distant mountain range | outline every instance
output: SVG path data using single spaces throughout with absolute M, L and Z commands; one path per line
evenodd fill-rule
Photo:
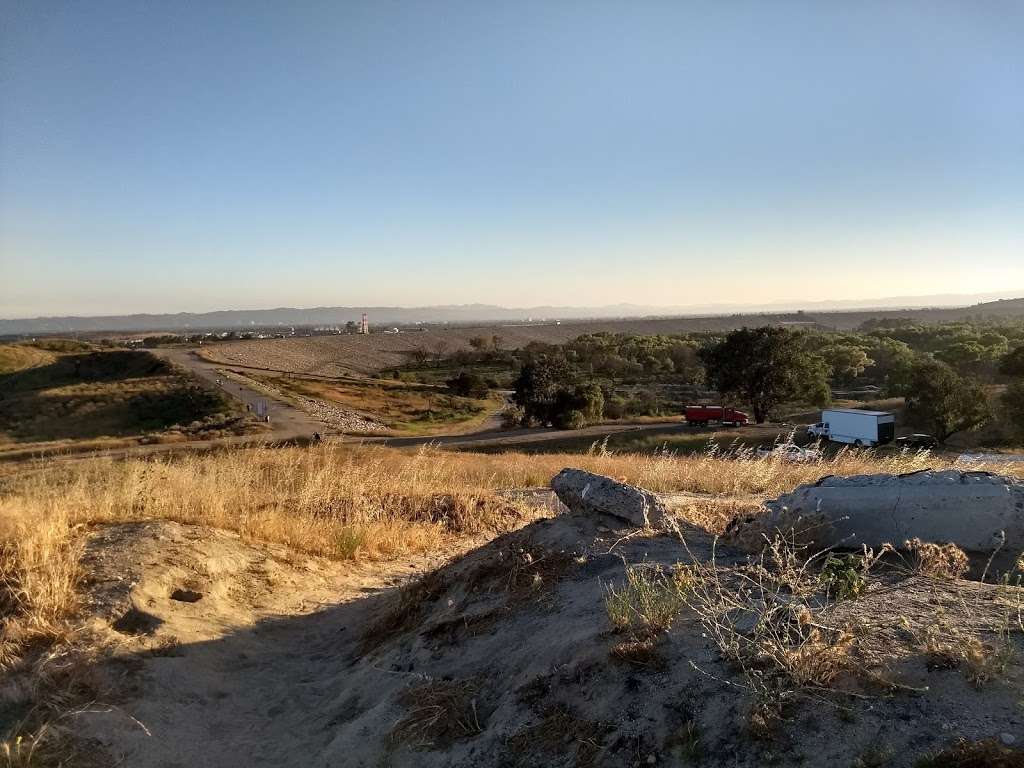
M 655 306 L 626 303 L 594 307 L 548 306 L 512 308 L 483 304 L 449 305 L 418 307 L 334 307 L 227 310 L 199 313 L 143 314 L 78 317 L 74 316 L 0 319 L 0 335 L 118 331 L 146 332 L 305 326 L 335 326 L 358 320 L 365 311 L 372 327 L 381 325 L 503 323 L 653 317 L 692 317 L 762 313 L 785 313 L 799 311 L 812 313 L 885 312 L 919 309 L 959 309 L 954 315 L 1007 315 L 1024 314 L 1024 299 L 1008 297 L 1024 295 L 1022 290 L 1013 293 L 962 295 L 951 294 L 911 297 L 894 297 L 862 301 L 776 302 L 760 304 L 718 304 Z

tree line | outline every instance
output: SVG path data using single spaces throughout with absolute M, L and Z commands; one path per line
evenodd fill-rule
M 996 382 L 1007 386 L 997 405 L 1024 437 L 1024 322 L 993 325 L 962 323 L 928 326 L 900 321 L 872 321 L 854 333 L 836 333 L 780 327 L 745 328 L 725 334 L 696 334 L 672 336 L 634 336 L 605 333 L 584 335 L 563 345 L 532 344 L 511 354 L 517 374 L 514 383 L 515 419 L 521 423 L 576 427 L 608 417 L 616 405 L 616 387 L 624 383 L 680 383 L 706 386 L 730 404 L 750 408 L 756 423 L 767 421 L 781 404 L 829 405 L 833 388 L 874 384 L 881 395 L 905 397 L 909 420 L 943 441 L 956 432 L 978 428 L 994 417 L 985 386 Z

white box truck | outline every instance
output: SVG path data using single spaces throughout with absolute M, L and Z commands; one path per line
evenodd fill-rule
M 825 438 L 830 441 L 868 447 L 891 442 L 895 433 L 895 416 L 889 412 L 854 409 L 828 409 L 822 411 L 821 422 L 807 427 L 808 436 Z

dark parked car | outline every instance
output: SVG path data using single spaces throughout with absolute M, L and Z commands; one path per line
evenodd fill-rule
M 938 447 L 938 441 L 935 437 L 925 434 L 912 434 L 897 438 L 895 442 L 897 446 L 902 447 L 931 449 Z

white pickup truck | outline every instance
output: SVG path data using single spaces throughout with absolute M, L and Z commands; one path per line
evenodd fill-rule
M 822 411 L 821 421 L 806 428 L 808 436 L 826 439 L 830 441 L 866 447 L 870 447 L 891 442 L 895 435 L 895 416 L 889 412 L 854 409 L 828 409 Z

